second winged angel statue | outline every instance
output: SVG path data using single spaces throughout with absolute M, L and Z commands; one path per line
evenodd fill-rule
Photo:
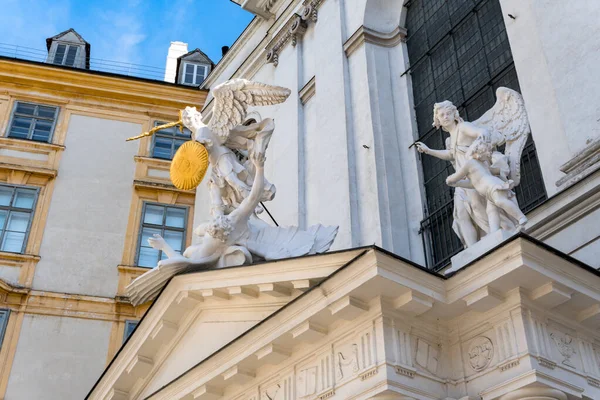
M 233 79 L 213 88 L 214 104 L 208 126 L 203 121 L 203 116 L 193 106 L 181 111 L 181 120 L 168 126 L 183 125 L 192 131 L 192 140 L 181 146 L 174 158 L 171 167 L 171 179 L 176 186 L 183 189 L 194 189 L 201 181 L 210 163 L 209 187 L 211 203 L 211 219 L 193 230 L 198 239 L 198 243 L 187 248 L 182 255 L 173 250 L 166 240 L 157 235 L 148 239 L 151 247 L 162 252 L 169 258 L 159 261 L 157 267 L 145 273 L 129 284 L 126 290 L 132 304 L 137 305 L 155 298 L 170 278 L 183 271 L 249 264 L 255 260 L 272 260 L 325 252 L 330 248 L 337 234 L 338 227 L 315 225 L 305 230 L 295 227 L 273 227 L 256 216 L 262 211 L 261 202 L 272 200 L 275 194 L 275 187 L 264 178 L 265 153 L 274 130 L 274 123 L 271 118 L 245 124 L 249 107 L 273 105 L 284 102 L 291 93 L 288 89 L 240 79 Z M 135 138 L 151 135 L 151 131 Z
M 518 207 L 516 197 L 512 189 L 519 184 L 521 175 L 520 170 L 521 155 L 530 133 L 530 129 L 523 99 L 519 93 L 511 89 L 501 87 L 496 90 L 497 101 L 494 106 L 474 122 L 463 121 L 456 108 L 449 100 L 434 104 L 434 117 L 433 126 L 441 128 L 450 135 L 446 140 L 446 150 L 433 150 L 421 142 L 416 143 L 417 151 L 451 162 L 456 172 L 448 177 L 446 184 L 455 187 L 454 195 L 453 228 L 466 248 L 473 245 L 487 234 L 502 228 L 509 231 L 519 230 L 527 220 Z M 505 145 L 504 153 L 498 152 L 497 147 Z

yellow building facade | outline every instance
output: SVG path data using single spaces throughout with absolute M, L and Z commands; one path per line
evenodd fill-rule
M 122 298 L 125 286 L 147 269 L 139 266 L 162 256 L 140 246 L 145 236 L 157 230 L 168 231 L 183 248 L 191 243 L 195 192 L 177 190 L 169 181 L 170 154 L 187 138 L 170 133 L 126 143 L 126 138 L 148 130 L 159 122 L 177 120 L 179 110 L 189 105 L 202 107 L 207 93 L 192 87 L 33 62 L 0 58 L 0 211 L 1 232 L 0 257 L 0 399 L 41 398 L 83 398 L 148 306 L 135 308 Z

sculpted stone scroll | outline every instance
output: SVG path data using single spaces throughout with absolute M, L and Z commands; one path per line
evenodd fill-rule
M 240 79 L 233 79 L 215 87 L 212 91 L 214 102 L 211 118 L 207 126 L 203 121 L 203 116 L 195 108 L 189 107 L 182 111 L 180 122 L 167 124 L 185 126 L 191 130 L 193 145 L 199 151 L 191 151 L 182 146 L 175 156 L 178 162 L 172 164 L 171 173 L 172 182 L 176 185 L 181 182 L 198 184 L 201 180 L 189 175 L 191 171 L 205 172 L 208 163 L 212 166 L 209 179 L 210 205 L 211 219 L 193 230 L 200 242 L 189 247 L 180 255 L 159 234 L 147 240 L 154 249 L 162 251 L 168 258 L 158 262 L 157 267 L 143 274 L 126 287 L 131 304 L 138 305 L 155 298 L 171 277 L 183 271 L 251 264 L 256 259 L 272 260 L 325 252 L 330 248 L 337 234 L 338 227 L 315 225 L 305 230 L 295 227 L 271 226 L 257 216 L 264 210 L 260 203 L 274 199 L 276 187 L 265 179 L 264 172 L 265 155 L 275 127 L 272 119 L 246 124 L 248 106 L 262 106 L 283 103 L 291 93 L 288 89 Z M 155 129 L 132 139 L 150 135 L 154 133 Z M 174 179 L 174 175 L 184 175 L 186 179 Z
M 515 91 L 501 86 L 496 92 L 497 98 L 495 105 L 476 121 L 468 122 L 461 118 L 456 107 L 449 100 L 434 104 L 434 117 L 433 126 L 440 128 L 449 133 L 446 143 L 446 149 L 440 150 L 431 149 L 422 142 L 416 142 L 417 151 L 451 162 L 456 172 L 446 179 L 446 184 L 455 187 L 454 194 L 453 229 L 467 248 L 480 240 L 487 234 L 503 229 L 509 231 L 519 231 L 528 220 L 520 210 L 513 190 L 520 182 L 520 158 L 530 132 L 529 124 L 522 97 Z M 496 149 L 505 144 L 504 154 Z

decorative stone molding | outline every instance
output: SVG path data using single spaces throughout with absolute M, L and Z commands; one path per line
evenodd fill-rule
M 316 91 L 316 79 L 314 75 L 308 82 L 299 92 L 300 99 L 303 105 L 305 104 L 315 95 Z
M 527 388 L 523 388 L 513 391 L 499 398 L 499 400 L 533 400 L 537 399 L 560 400 L 567 400 L 567 395 L 563 392 L 559 390 L 551 388 L 543 387 L 531 387 Z
M 318 20 L 318 9 L 324 0 L 303 0 L 303 7 L 300 12 L 300 14 L 305 21 L 310 20 L 315 24 Z
M 335 395 L 335 391 L 332 389 L 325 392 L 318 396 L 318 399 L 320 400 L 324 400 L 328 398 L 332 397 Z
M 498 368 L 499 370 L 503 372 L 509 369 L 517 366 L 520 365 L 520 360 L 518 359 L 514 359 L 516 360 L 509 360 L 509 361 L 499 365 Z
M 373 376 L 377 375 L 378 371 L 378 368 L 376 367 L 363 373 L 360 376 L 361 381 L 363 381 Z
M 266 59 L 267 63 L 271 63 L 276 67 L 278 64 L 279 54 L 289 42 L 292 46 L 296 46 L 299 40 L 301 40 L 308 27 L 308 22 L 316 23 L 318 18 L 318 9 L 324 0 L 305 0 L 299 14 L 293 14 L 280 30 L 265 48 L 267 54 Z
M 587 383 L 592 386 L 599 388 L 600 388 L 600 380 L 596 378 L 588 376 L 587 379 Z
M 560 170 L 567 174 L 556 182 L 556 186 L 562 188 L 568 187 L 590 175 L 594 172 L 600 169 L 600 138 L 588 144 L 588 146 L 577 154 L 570 160 L 561 166 Z
M 415 374 L 415 371 L 402 366 L 396 365 L 394 368 L 396 373 L 400 375 L 406 376 L 410 378 L 414 378 Z
M 539 358 L 538 356 L 538 361 L 540 365 L 550 369 L 555 369 L 556 365 L 556 362 L 540 356 Z
M 362 26 L 344 43 L 344 50 L 347 57 L 348 57 L 358 49 L 363 43 L 369 43 L 384 47 L 395 47 L 406 39 L 407 32 L 405 28 L 398 27 L 391 32 L 381 32 Z

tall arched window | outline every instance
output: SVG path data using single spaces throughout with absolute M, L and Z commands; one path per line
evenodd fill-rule
M 462 117 L 470 121 L 477 119 L 495 103 L 495 91 L 500 85 L 520 91 L 499 0 L 410 0 L 405 5 L 407 9 L 407 43 L 419 139 L 433 149 L 445 148 L 446 133 L 432 127 L 433 105 L 436 101 L 450 100 L 458 107 Z M 428 265 L 434 269 L 439 269 L 448 263 L 451 256 L 463 249 L 462 244 L 452 230 L 453 190 L 445 184 L 446 177 L 453 172 L 450 163 L 433 157 L 422 156 L 422 165 L 426 193 L 425 218 L 421 224 L 421 231 L 426 245 Z M 533 141 L 530 137 L 522 157 L 522 180 L 516 191 L 521 209 L 526 213 L 547 198 Z

